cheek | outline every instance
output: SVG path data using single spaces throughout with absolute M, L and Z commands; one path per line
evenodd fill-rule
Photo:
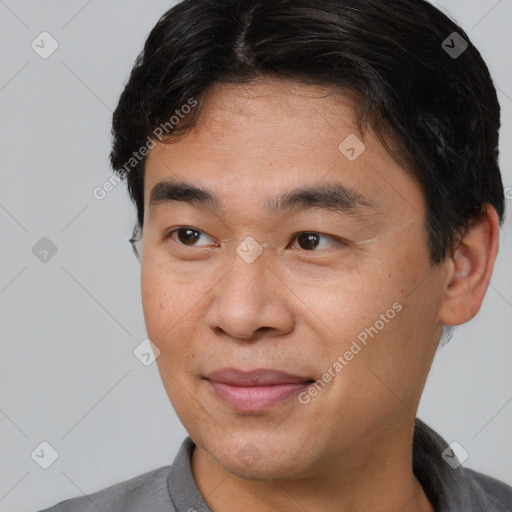
M 367 314 L 360 317 L 359 333 L 352 333 L 351 340 L 355 339 L 361 350 L 346 368 L 345 376 L 350 382 L 345 389 L 359 389 L 364 400 L 368 400 L 368 406 L 379 403 L 384 407 L 406 404 L 412 408 L 422 389 L 436 348 L 436 322 L 440 303 L 438 277 L 435 270 L 410 266 L 402 273 L 399 268 L 382 275 L 373 288 L 376 297 L 365 296 L 367 303 L 357 302 Z
M 386 266 L 380 266 L 370 261 L 366 268 L 362 268 L 355 272 L 346 272 L 334 273 L 327 279 L 316 281 L 315 286 L 308 288 L 308 292 L 304 299 L 304 303 L 310 306 L 324 324 L 329 327 L 330 333 L 326 333 L 327 337 L 334 340 L 338 349 L 343 349 L 343 344 L 355 338 L 366 329 L 378 322 L 378 328 L 382 329 L 381 315 L 385 315 L 386 325 L 398 314 L 393 305 L 403 298 L 401 276 L 396 279 Z
M 149 256 L 143 261 L 141 273 L 141 291 L 143 311 L 148 335 L 160 340 L 170 333 L 172 328 L 180 318 L 185 317 L 193 308 L 194 302 L 190 287 L 183 282 L 167 268 L 163 268 Z
M 186 302 L 182 287 L 179 282 L 162 272 L 155 266 L 149 264 L 143 267 L 141 276 L 142 294 L 142 302 L 146 329 L 149 339 L 159 348 L 160 353 L 156 361 L 158 369 L 168 397 L 181 418 L 183 414 L 182 410 L 187 411 L 186 401 L 190 398 L 189 380 L 191 367 L 194 357 L 194 345 L 193 341 L 196 337 L 194 331 L 193 305 Z
M 184 378 L 180 374 L 186 367 L 186 347 L 192 345 L 181 342 L 184 338 L 182 334 L 187 318 L 181 310 L 180 302 L 174 290 L 174 283 L 170 283 L 165 280 L 156 272 L 149 271 L 143 274 L 142 283 L 142 301 L 146 330 L 149 338 L 160 350 L 159 356 L 156 360 L 161 377 L 171 401 L 177 398 L 173 396 L 177 385 L 176 380 L 180 381 Z
M 347 354 L 350 361 L 344 373 L 348 379 L 350 374 L 357 381 L 357 372 L 363 370 L 360 365 L 365 365 L 382 373 L 383 377 L 399 388 L 421 373 L 432 352 L 434 330 L 440 301 L 437 275 L 429 265 L 423 254 L 398 253 L 391 249 L 387 257 L 381 252 L 379 260 L 371 258 L 355 274 L 346 274 L 331 280 L 309 298 L 309 303 L 316 304 L 317 310 L 322 312 L 322 318 L 330 329 L 328 335 L 331 362 L 348 351 L 357 352 L 357 355 Z
M 201 298 L 206 301 L 205 292 L 202 286 L 198 286 L 197 281 L 184 282 L 182 279 L 148 259 L 143 264 L 141 276 L 141 290 L 143 310 L 147 333 L 152 342 L 160 349 L 160 355 L 157 360 L 158 364 L 174 374 L 183 373 L 189 368 L 195 357 L 196 344 L 201 342 L 200 337 L 197 333 L 201 325 L 202 305 Z M 167 379 L 166 374 L 161 372 L 163 377 Z
M 142 286 L 142 302 L 143 310 L 147 331 L 150 338 L 155 342 L 160 341 L 165 331 L 166 326 L 172 325 L 172 313 L 173 309 L 172 304 L 173 298 L 172 293 L 167 284 L 161 277 L 159 277 L 157 272 L 144 270 L 143 269 L 141 282 Z

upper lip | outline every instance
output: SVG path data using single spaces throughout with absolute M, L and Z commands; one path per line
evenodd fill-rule
M 245 371 L 234 368 L 220 368 L 206 375 L 206 380 L 240 386 L 257 386 L 274 385 L 294 383 L 302 383 L 314 380 L 308 377 L 292 374 L 285 371 L 261 368 Z

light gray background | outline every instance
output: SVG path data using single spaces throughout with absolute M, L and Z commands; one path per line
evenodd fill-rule
M 0 511 L 37 511 L 67 498 L 87 494 L 172 462 L 186 433 L 168 401 L 155 364 L 146 368 L 133 356 L 133 350 L 146 336 L 139 292 L 140 267 L 128 243 L 136 216 L 123 183 L 99 202 L 91 193 L 112 175 L 108 164 L 111 116 L 134 61 L 152 27 L 173 2 L 161 0 L 48 0 L 0 0 L 0 231 L 1 235 L 0 306 L 2 340 L 0 364 Z M 456 330 L 452 342 L 437 353 L 418 414 L 449 442 L 457 440 L 471 455 L 464 464 L 512 484 L 512 355 L 511 330 L 512 324 L 511 219 L 502 229 L 500 253 L 491 285 L 478 318 Z M 512 44 L 512 0 L 448 0 L 438 3 L 462 25 L 488 62 L 496 83 L 503 112 L 501 162 L 505 185 L 511 194 L 512 77 L 510 55 Z M 45 440 L 57 450 L 59 458 L 43 471 L 31 458 L 31 452 Z M 31 42 L 45 30 L 60 44 L 56 52 L 44 60 L 31 48 Z M 40 238 L 47 237 L 59 248 L 57 254 L 44 264 L 31 251 Z

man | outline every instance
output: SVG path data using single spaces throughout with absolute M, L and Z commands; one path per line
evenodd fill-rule
M 451 447 L 415 415 L 443 329 L 468 322 L 479 311 L 493 270 L 504 213 L 504 197 L 498 162 L 499 102 L 485 63 L 462 29 L 424 0 L 185 0 L 166 13 L 151 32 L 113 116 L 112 166 L 126 181 L 138 212 L 138 232 L 142 234 L 142 299 L 147 331 L 156 351 L 159 371 L 172 405 L 189 434 L 171 467 L 158 469 L 86 497 L 66 501 L 48 510 L 57 511 L 319 511 L 511 511 L 512 487 L 461 465 Z

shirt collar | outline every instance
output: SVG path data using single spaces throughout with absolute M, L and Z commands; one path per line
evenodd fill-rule
M 169 490 L 173 504 L 177 512 L 212 512 L 205 501 L 198 488 L 194 479 L 191 467 L 191 456 L 195 445 L 191 438 L 187 435 L 181 446 L 170 469 L 168 476 L 168 484 Z

